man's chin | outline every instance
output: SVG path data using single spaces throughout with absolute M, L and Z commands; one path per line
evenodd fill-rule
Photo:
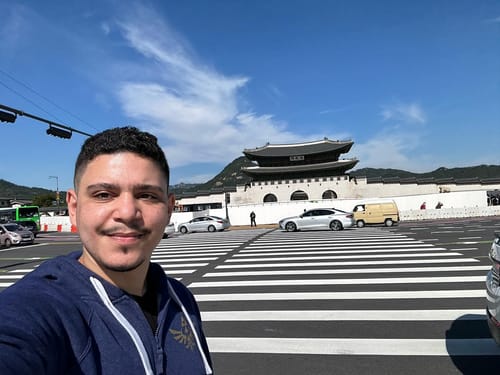
M 106 263 L 105 268 L 110 271 L 121 273 L 133 271 L 140 267 L 145 261 L 146 260 L 142 260 L 135 263 L 129 264 L 107 264 Z

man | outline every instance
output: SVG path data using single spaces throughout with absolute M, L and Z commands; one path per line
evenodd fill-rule
M 256 226 L 256 215 L 254 211 L 253 210 L 250 214 L 251 227 L 252 226 Z
M 107 374 L 111 375 L 140 374 L 212 374 L 209 352 L 201 326 L 200 314 L 193 296 L 182 284 L 166 276 L 159 265 L 150 263 L 150 257 L 162 236 L 173 209 L 174 196 L 168 193 L 169 169 L 166 159 L 154 136 L 132 127 L 125 127 L 106 130 L 86 140 L 76 161 L 74 179 L 74 190 L 67 191 L 67 199 L 71 223 L 77 227 L 83 244 L 82 251 L 47 261 L 23 279 L 0 294 L 0 374 Z

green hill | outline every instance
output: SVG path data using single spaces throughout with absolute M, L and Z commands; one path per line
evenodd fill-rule
M 455 179 L 500 179 L 500 165 L 479 165 L 470 167 L 450 168 L 441 167 L 431 172 L 419 173 L 415 173 L 403 170 L 394 169 L 372 168 L 363 168 L 349 172 L 349 175 L 359 177 L 367 177 L 368 179 L 379 178 L 385 179 L 392 178 L 399 178 L 403 179 L 414 178 Z M 229 190 L 234 189 L 236 185 L 243 185 L 251 180 L 249 177 L 241 172 L 242 167 L 256 165 L 244 156 L 237 158 L 230 163 L 217 175 L 205 183 L 197 184 L 187 184 L 181 183 L 170 187 L 173 192 L 180 197 L 183 194 L 192 194 L 198 192 Z M 0 179 L 0 197 L 6 198 L 31 199 L 33 196 L 52 193 L 53 191 L 41 188 L 20 186 L 2 179 Z

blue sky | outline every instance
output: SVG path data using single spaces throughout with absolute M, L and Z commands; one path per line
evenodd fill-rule
M 449 168 L 482 164 L 500 164 L 499 139 L 500 120 L 500 2 L 485 0 L 411 1 L 331 0 L 231 0 L 155 1 L 101 0 L 0 1 L 0 103 L 90 133 L 121 125 L 134 125 L 157 135 L 172 168 L 171 183 L 206 182 L 236 157 L 242 156 L 242 150 L 270 143 L 293 143 L 323 139 L 352 139 L 355 143 L 347 157 L 357 157 L 360 161 L 356 168 L 371 167 L 406 169 L 415 172 L 427 172 L 442 166 Z M 56 175 L 60 191 L 71 187 L 74 162 L 85 137 L 75 133 L 70 141 L 46 135 L 46 125 L 22 116 L 13 124 L 0 123 L 0 178 L 21 185 L 56 189 Z

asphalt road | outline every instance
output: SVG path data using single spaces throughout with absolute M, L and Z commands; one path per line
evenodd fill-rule
M 484 281 L 489 265 L 488 252 L 495 231 L 500 231 L 500 217 L 404 223 L 390 228 L 370 227 L 333 232 L 327 231 L 289 233 L 271 229 L 235 230 L 218 233 L 199 233 L 174 236 L 161 242 L 153 256 L 154 261 L 162 264 L 167 273 L 188 285 L 195 295 L 202 311 L 205 330 L 212 353 L 216 374 L 360 374 L 474 374 L 497 371 L 500 361 L 500 350 L 490 338 L 484 315 L 485 300 Z M 43 233 L 37 239 L 37 245 L 0 250 L 0 290 L 8 286 L 45 259 L 82 248 L 75 234 Z

